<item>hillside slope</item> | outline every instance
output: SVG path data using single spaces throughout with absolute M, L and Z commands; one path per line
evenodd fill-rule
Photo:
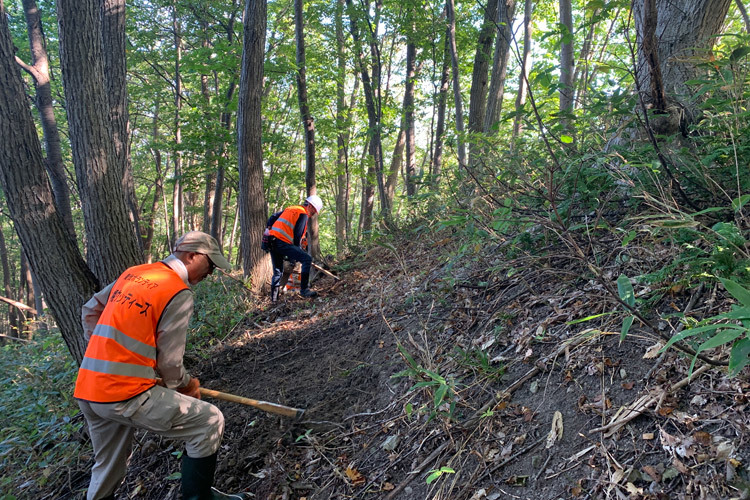
M 658 334 L 637 321 L 622 344 L 618 339 L 623 316 L 617 302 L 598 281 L 586 278 L 584 265 L 554 245 L 532 255 L 504 244 L 459 250 L 455 235 L 447 231 L 385 244 L 335 268 L 342 281 L 323 276 L 313 284 L 322 296 L 311 302 L 286 295 L 275 308 L 263 298 L 253 316 L 202 358 L 189 358 L 189 367 L 208 388 L 307 409 L 300 420 L 279 417 L 234 403 L 215 401 L 227 418 L 217 477 L 217 486 L 224 491 L 248 491 L 260 499 L 495 499 L 503 497 L 549 500 L 560 498 L 726 498 L 747 496 L 748 463 L 747 375 L 728 380 L 722 368 L 702 368 L 690 383 L 685 382 L 690 359 L 671 349 L 663 356 L 657 355 Z M 126 482 L 117 498 L 179 499 L 179 444 L 140 433 Z M 676 311 L 703 317 L 728 308 L 720 290 L 676 289 L 651 305 L 651 320 L 666 332 Z M 613 253 L 601 266 L 613 280 L 622 272 L 661 266 L 659 254 L 632 252 L 626 270 Z M 85 488 L 90 460 L 82 459 L 67 492 Z M 617 242 L 599 241 L 600 249 L 617 248 Z M 614 420 L 622 423 L 597 432 Z

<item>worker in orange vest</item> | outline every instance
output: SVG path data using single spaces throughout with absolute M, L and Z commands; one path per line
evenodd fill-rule
M 199 381 L 188 373 L 183 365 L 187 328 L 194 304 L 193 294 L 189 287 L 203 280 L 217 267 L 230 270 L 231 264 L 224 258 L 216 240 L 206 233 L 191 231 L 176 242 L 174 252 L 163 261 L 130 267 L 113 283 L 94 295 L 82 308 L 82 321 L 88 345 L 78 373 L 74 395 L 87 421 L 95 456 L 87 500 L 115 499 L 115 491 L 125 477 L 135 429 L 145 429 L 165 437 L 185 441 L 186 452 L 182 456 L 182 499 L 196 500 L 229 498 L 240 499 L 244 495 L 225 495 L 212 487 L 218 452 L 224 428 L 224 416 L 216 406 L 200 400 Z
M 318 293 L 309 289 L 309 279 L 312 257 L 300 247 L 306 232 L 308 219 L 321 211 L 323 203 L 318 195 L 311 195 L 300 205 L 291 206 L 271 216 L 267 224 L 267 238 L 273 266 L 273 275 L 271 285 L 271 300 L 275 303 L 278 299 L 281 278 L 283 273 L 284 258 L 301 263 L 300 288 L 300 295 L 307 298 L 316 297 Z

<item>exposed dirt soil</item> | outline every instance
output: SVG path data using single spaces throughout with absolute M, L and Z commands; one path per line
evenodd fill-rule
M 575 320 L 622 309 L 595 279 L 583 279 L 585 268 L 554 248 L 541 259 L 504 248 L 478 248 L 458 258 L 448 257 L 456 243 L 449 233 L 440 239 L 397 242 L 393 248 L 377 247 L 355 261 L 339 264 L 340 283 L 323 275 L 313 286 L 322 294 L 312 302 L 286 295 L 275 308 L 262 298 L 259 314 L 214 349 L 206 360 L 188 358 L 188 367 L 207 388 L 306 409 L 300 420 L 280 417 L 238 404 L 215 400 L 227 419 L 216 484 L 222 491 L 245 491 L 260 499 L 450 499 L 473 500 L 507 498 L 551 500 L 562 498 L 729 498 L 747 495 L 748 465 L 747 374 L 727 380 L 722 369 L 713 367 L 673 393 L 668 388 L 686 377 L 689 359 L 671 349 L 664 357 L 656 353 L 658 333 L 637 322 L 622 344 L 619 337 L 623 314 L 607 315 L 575 324 Z M 116 498 L 179 499 L 179 444 L 139 433 L 128 475 Z M 670 333 L 669 314 L 686 312 L 700 318 L 711 314 L 723 304 L 708 292 L 681 290 L 657 303 L 654 315 L 658 328 Z M 66 491 L 48 498 L 80 498 L 91 462 L 84 457 L 72 472 Z M 593 430 L 629 413 L 620 409 L 650 395 L 654 399 L 632 411 L 640 415 L 607 433 Z M 633 255 L 629 266 L 657 262 L 652 255 Z M 623 271 L 611 264 L 611 277 Z

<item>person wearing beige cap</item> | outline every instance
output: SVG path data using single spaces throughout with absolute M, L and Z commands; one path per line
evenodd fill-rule
M 114 499 L 115 491 L 125 477 L 135 429 L 144 429 L 168 438 L 185 441 L 185 452 L 182 457 L 182 498 L 192 500 L 245 498 L 244 494 L 232 495 L 222 493 L 212 487 L 219 449 L 224 428 L 224 417 L 216 406 L 200 400 L 199 381 L 188 373 L 183 365 L 187 328 L 194 307 L 193 294 L 190 288 L 211 274 L 215 267 L 230 269 L 231 265 L 224 257 L 216 240 L 206 233 L 191 231 L 176 241 L 173 253 L 160 262 L 135 266 L 128 269 L 113 283 L 94 295 L 82 308 L 82 322 L 88 346 L 78 373 L 74 395 L 87 421 L 95 458 L 86 500 Z

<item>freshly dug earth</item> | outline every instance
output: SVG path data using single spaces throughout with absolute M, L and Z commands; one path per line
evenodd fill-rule
M 440 241 L 398 242 L 392 248 L 378 247 L 356 261 L 339 265 L 340 283 L 324 275 L 313 285 L 322 295 L 311 302 L 285 295 L 275 308 L 263 298 L 253 322 L 238 329 L 203 360 L 189 358 L 188 368 L 207 388 L 306 409 L 300 420 L 276 416 L 247 406 L 215 400 L 227 419 L 215 486 L 226 492 L 246 491 L 259 499 L 482 499 L 513 498 L 551 500 L 562 498 L 737 498 L 747 494 L 748 467 L 747 374 L 728 380 L 720 368 L 708 370 L 680 389 L 670 393 L 669 387 L 686 377 L 690 359 L 671 351 L 654 355 L 659 334 L 637 323 L 622 344 L 618 335 L 623 316 L 611 315 L 580 323 L 574 320 L 622 309 L 594 279 L 582 279 L 576 263 L 561 254 L 541 262 L 501 258 L 498 247 L 461 259 L 447 256 L 450 235 Z M 181 444 L 139 432 L 128 475 L 116 498 L 178 499 Z M 705 301 L 685 293 L 662 299 L 655 313 L 669 332 L 669 315 L 682 310 L 703 318 L 722 306 L 721 301 Z M 591 430 L 611 422 L 619 410 L 651 392 L 657 400 L 611 435 Z M 81 457 L 64 492 L 44 498 L 82 498 L 92 460 Z

